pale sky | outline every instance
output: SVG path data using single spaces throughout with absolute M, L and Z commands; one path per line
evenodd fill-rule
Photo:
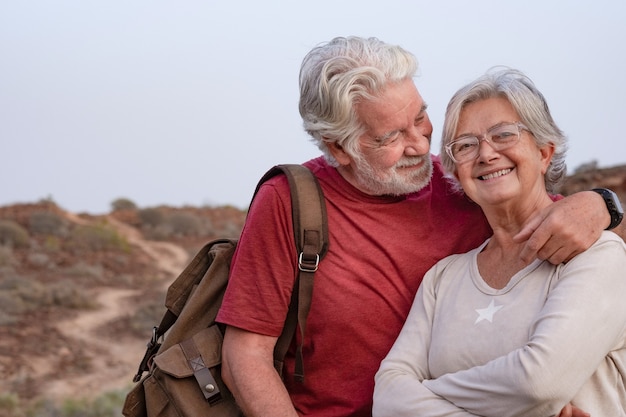
M 141 207 L 228 204 L 246 208 L 258 178 L 275 163 L 300 163 L 320 154 L 303 131 L 297 108 L 299 66 L 304 55 L 314 46 L 337 36 L 373 36 L 400 45 L 415 54 L 421 66 L 415 83 L 428 104 L 434 127 L 432 153 L 438 153 L 444 109 L 453 92 L 497 64 L 518 68 L 531 77 L 546 97 L 556 121 L 570 138 L 569 171 L 595 159 L 602 168 L 626 163 L 624 138 L 626 111 L 626 1 L 526 0 L 522 1 L 320 0 L 313 2 L 284 1 L 44 0 L 0 0 L 0 204 L 31 203 L 48 197 L 69 211 L 101 214 L 110 211 L 112 201 L 123 196 Z

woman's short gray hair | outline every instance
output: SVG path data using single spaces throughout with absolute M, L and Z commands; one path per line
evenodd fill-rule
M 365 131 L 356 114 L 355 107 L 360 101 L 374 98 L 390 83 L 399 82 L 413 77 L 417 70 L 417 61 L 413 55 L 399 46 L 387 44 L 375 38 L 345 37 L 337 37 L 329 42 L 316 47 L 307 54 L 302 63 L 300 73 L 300 95 L 299 108 L 304 128 L 331 164 L 336 166 L 337 163 L 330 153 L 327 144 L 333 142 L 339 145 L 352 155 L 358 154 L 358 139 Z
M 502 97 L 508 100 L 519 116 L 521 121 L 532 134 L 536 143 L 540 148 L 551 143 L 555 149 L 550 165 L 545 175 L 545 184 L 548 192 L 554 192 L 566 174 L 565 156 L 567 149 L 567 139 L 555 122 L 552 117 L 547 103 L 543 95 L 536 87 L 530 78 L 518 70 L 500 67 L 489 70 L 486 74 L 458 90 L 451 99 L 447 107 L 443 129 L 440 154 L 443 166 L 452 178 L 455 171 L 455 164 L 445 151 L 445 145 L 454 139 L 458 124 L 461 111 L 467 104 L 495 97 Z

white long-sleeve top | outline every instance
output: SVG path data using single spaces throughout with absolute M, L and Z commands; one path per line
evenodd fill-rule
M 376 375 L 373 413 L 374 417 L 429 416 L 553 416 L 569 402 L 597 417 L 625 416 L 626 400 L 626 244 L 613 232 L 604 232 L 601 238 L 589 249 L 568 262 L 557 266 L 537 260 L 513 276 L 505 289 L 493 289 L 482 280 L 477 267 L 477 255 L 487 243 L 466 254 L 450 256 L 436 264 L 425 276 L 402 331 Z

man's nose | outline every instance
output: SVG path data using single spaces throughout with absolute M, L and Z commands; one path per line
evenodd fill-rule
M 408 130 L 405 139 L 405 153 L 408 155 L 422 155 L 427 154 L 430 150 L 430 143 L 431 141 L 430 132 L 425 132 L 424 130 L 417 127 L 413 127 Z

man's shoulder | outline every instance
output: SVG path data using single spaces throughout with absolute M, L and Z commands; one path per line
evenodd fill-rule
M 325 176 L 329 169 L 334 169 L 323 156 L 320 156 L 307 161 L 302 164 L 303 165 L 313 172 L 316 176 L 320 177 L 321 176 Z
M 289 184 L 285 175 L 276 175 L 264 181 L 259 190 L 259 194 L 267 194 L 268 190 L 272 189 L 281 196 L 289 194 Z M 319 179 L 328 175 L 328 170 L 333 168 L 325 161 L 323 157 L 318 158 L 315 158 L 301 164 L 306 167 Z

